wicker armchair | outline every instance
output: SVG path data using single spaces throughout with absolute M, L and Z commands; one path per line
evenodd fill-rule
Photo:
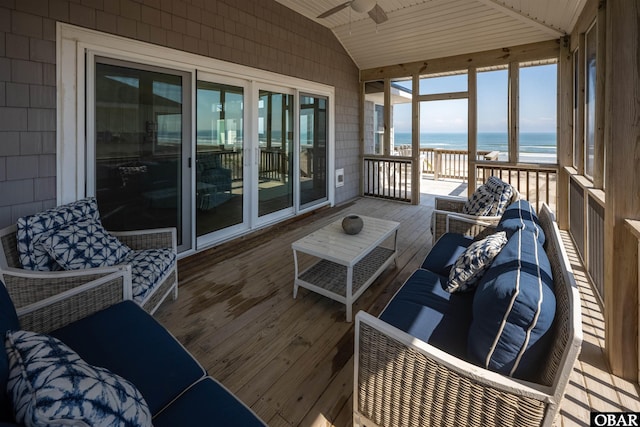
M 56 276 L 46 280 L 38 273 L 35 278 L 28 272 L 7 270 L 3 269 L 2 273 L 3 279 L 8 281 L 5 285 L 14 304 L 22 329 L 44 333 L 58 329 L 117 303 L 127 299 L 131 299 L 131 270 L 128 265 L 121 268 L 104 268 L 86 275 L 79 275 L 72 272 L 60 272 Z
M 33 304 L 43 299 L 51 298 L 59 294 L 78 294 L 88 289 L 97 289 L 93 292 L 101 292 L 101 285 L 110 281 L 114 274 L 122 276 L 117 280 L 122 282 L 117 298 L 121 299 L 132 299 L 132 289 L 131 268 L 129 264 L 79 270 L 47 271 L 34 271 L 22 269 L 17 248 L 16 224 L 0 230 L 0 278 L 5 284 L 17 308 Z M 176 228 L 157 229 L 121 232 L 110 232 L 133 250 L 163 248 L 170 248 L 176 253 Z M 177 298 L 178 287 L 177 274 L 177 262 L 160 280 L 159 285 L 142 300 L 136 302 L 152 315 L 168 295 L 173 294 L 174 299 Z M 103 308 L 113 304 L 115 295 L 104 296 L 108 299 Z M 76 305 L 81 306 L 82 301 Z
M 545 248 L 552 266 L 555 287 L 556 311 L 553 323 L 553 338 L 551 348 L 540 368 L 536 382 L 528 382 L 503 375 L 466 362 L 402 331 L 378 318 L 362 311 L 356 315 L 355 332 L 353 414 L 353 426 L 428 426 L 432 425 L 505 426 L 551 426 L 558 411 L 567 384 L 580 350 L 582 339 L 581 313 L 579 295 L 553 215 L 545 204 L 538 215 L 547 238 Z
M 440 196 L 435 198 L 435 209 L 432 215 L 432 220 L 431 227 L 434 244 L 445 232 L 451 232 L 473 237 L 489 226 L 494 226 L 500 221 L 500 216 L 476 216 L 463 214 L 463 208 L 468 198 L 449 196 Z M 521 196 L 514 188 L 514 193 L 508 205 L 516 200 Z

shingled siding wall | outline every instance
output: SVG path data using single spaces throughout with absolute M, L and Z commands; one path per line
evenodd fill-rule
M 336 203 L 356 197 L 359 191 L 358 134 L 358 69 L 331 31 L 271 0 L 0 0 L 0 228 L 14 223 L 17 218 L 56 205 L 56 20 L 184 51 L 334 86 L 335 90 L 336 168 L 345 168 L 345 186 L 336 189 Z

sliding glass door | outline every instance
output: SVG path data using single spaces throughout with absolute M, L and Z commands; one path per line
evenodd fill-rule
M 224 84 L 198 80 L 197 85 L 197 120 L 195 188 L 196 234 L 198 238 L 207 234 L 236 227 L 245 222 L 245 194 L 244 117 L 244 88 L 239 85 Z
M 304 209 L 326 201 L 328 197 L 327 170 L 327 137 L 328 131 L 327 98 L 318 96 L 301 94 L 300 99 L 300 109 L 299 132 L 300 137 L 299 162 L 299 191 L 300 195 L 299 202 L 300 208 Z
M 260 89 L 258 103 L 258 147 L 254 151 L 258 157 L 257 162 L 258 167 L 257 176 L 258 208 L 258 217 L 262 217 L 278 212 L 287 211 L 292 212 L 293 206 L 293 187 L 294 105 L 294 96 L 284 92 Z
M 301 94 L 290 88 L 264 85 L 248 80 L 199 72 L 185 72 L 95 56 L 92 63 L 93 70 L 88 81 L 87 138 L 87 194 L 96 195 L 103 223 L 110 230 L 123 230 L 176 227 L 179 251 L 200 249 L 294 215 L 328 201 L 328 98 L 311 94 Z
M 190 145 L 190 91 L 189 74 L 118 61 L 95 58 L 93 143 L 86 148 L 95 160 L 93 181 L 102 221 L 108 230 L 126 230 L 165 227 L 177 227 L 178 244 L 181 249 L 189 248 L 191 239 L 189 216 L 191 199 L 187 161 Z

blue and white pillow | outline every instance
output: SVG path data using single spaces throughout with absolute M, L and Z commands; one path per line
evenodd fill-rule
M 60 267 L 41 244 L 41 239 L 45 238 L 59 227 L 65 224 L 85 219 L 92 219 L 99 222 L 99 213 L 95 197 L 91 197 L 68 204 L 60 206 L 32 215 L 22 217 L 17 220 L 17 247 L 21 264 L 24 269 L 38 271 L 51 271 L 60 270 Z
M 133 300 L 140 304 L 149 293 L 158 286 L 158 281 L 162 279 L 165 274 L 174 264 L 176 260 L 176 254 L 170 249 L 147 249 L 133 251 L 124 259 L 123 263 L 131 264 L 132 272 L 132 286 Z
M 476 189 L 469 200 L 464 205 L 462 211 L 463 214 L 478 216 L 482 216 L 489 215 L 494 207 L 495 199 L 493 192 L 488 189 L 486 185 L 482 185 Z
M 100 223 L 92 219 L 81 220 L 60 226 L 56 230 L 45 237 L 40 242 L 52 258 L 65 270 L 74 270 L 110 266 L 122 263 L 132 250 L 121 242 L 117 238 L 108 233 Z
M 7 390 L 14 408 L 16 422 L 28 426 L 63 426 L 111 427 L 115 426 L 126 427 L 151 426 L 151 413 L 145 400 L 135 386 L 128 381 L 104 368 L 95 367 L 87 363 L 75 352 L 56 338 L 28 331 L 7 331 L 5 345 L 9 360 L 10 373 Z
M 490 213 L 493 216 L 501 216 L 504 212 L 511 201 L 516 190 L 508 183 L 495 176 L 490 176 L 485 185 L 486 185 L 487 189 L 494 194 L 494 204 Z
M 489 267 L 494 258 L 498 255 L 507 242 L 506 232 L 502 231 L 493 234 L 481 240 L 473 242 L 458 258 L 450 271 L 449 278 L 445 290 L 451 293 L 468 291 L 473 289 L 483 274 Z

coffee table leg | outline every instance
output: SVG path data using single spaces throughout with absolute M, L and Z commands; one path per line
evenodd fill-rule
M 398 231 L 396 228 L 394 236 L 394 264 L 396 268 L 398 267 L 397 260 L 397 253 L 398 249 L 397 248 L 397 243 Z
M 352 311 L 353 279 L 353 267 L 349 266 L 347 269 L 347 282 L 345 300 L 346 298 L 346 322 L 352 322 Z
M 298 265 L 297 254 L 296 250 L 293 251 L 294 255 L 295 274 L 294 278 L 293 297 L 295 299 L 296 299 L 298 290 L 298 286 L 297 282 L 298 278 Z

